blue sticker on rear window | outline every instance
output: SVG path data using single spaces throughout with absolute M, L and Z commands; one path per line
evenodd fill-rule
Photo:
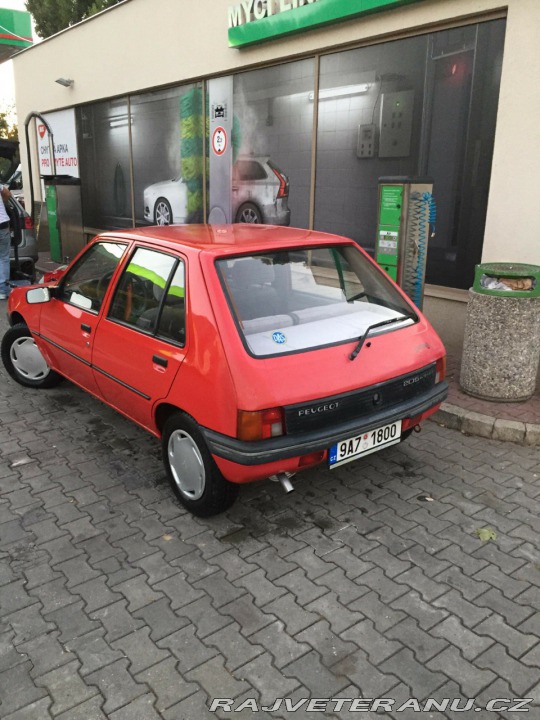
M 278 331 L 277 331 L 272 334 L 272 338 L 275 343 L 280 344 L 284 344 L 286 341 L 286 337 L 282 332 Z

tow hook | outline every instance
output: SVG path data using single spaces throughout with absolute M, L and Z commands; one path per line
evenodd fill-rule
M 281 472 L 270 476 L 270 480 L 274 482 L 279 482 L 283 488 L 286 493 L 290 493 L 294 491 L 294 487 L 290 480 L 294 475 L 294 473 Z
M 413 432 L 419 433 L 423 430 L 422 429 L 421 425 L 417 424 L 418 425 L 415 425 L 413 429 L 415 431 Z

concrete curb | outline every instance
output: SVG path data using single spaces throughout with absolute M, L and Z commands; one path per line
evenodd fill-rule
M 432 420 L 441 426 L 458 430 L 466 434 L 528 446 L 540 446 L 540 424 L 526 423 L 511 420 L 501 419 L 467 410 L 448 403 L 442 403 L 441 408 L 431 416 Z

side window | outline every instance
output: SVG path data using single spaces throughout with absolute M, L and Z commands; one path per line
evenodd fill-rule
M 183 262 L 179 262 L 165 297 L 157 328 L 157 334 L 161 337 L 183 344 L 185 343 L 185 271 Z
M 11 177 L 9 184 L 9 189 L 12 190 L 21 190 L 23 185 L 22 184 L 22 173 L 18 171 Z
M 116 320 L 152 334 L 180 343 L 184 342 L 185 329 L 184 308 L 184 264 L 176 258 L 160 252 L 138 247 L 119 280 L 109 314 L 109 319 Z
M 238 160 L 235 166 L 234 166 L 236 179 L 249 182 L 250 181 L 263 180 L 267 178 L 266 172 L 260 163 L 254 160 Z
M 62 279 L 59 297 L 63 301 L 90 311 L 99 312 L 110 281 L 127 247 L 125 244 L 112 242 L 99 242 L 91 246 L 88 250 L 66 274 Z

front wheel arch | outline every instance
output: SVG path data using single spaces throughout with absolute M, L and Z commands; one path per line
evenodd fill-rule
M 25 323 L 16 323 L 6 331 L 2 339 L 0 352 L 3 364 L 9 375 L 17 382 L 26 387 L 38 389 L 54 387 L 63 380 L 62 376 L 50 368 L 46 360 L 37 346 L 30 330 Z
M 157 225 L 168 225 L 173 224 L 173 214 L 172 207 L 170 201 L 166 198 L 161 196 L 154 202 L 154 209 L 153 213 L 154 219 L 154 223 Z M 165 212 L 168 216 L 168 222 L 159 222 L 160 218 L 164 217 Z
M 12 328 L 14 325 L 21 324 L 26 325 L 26 323 L 24 317 L 19 313 L 15 311 L 16 312 L 13 312 L 9 319 L 10 325 Z

